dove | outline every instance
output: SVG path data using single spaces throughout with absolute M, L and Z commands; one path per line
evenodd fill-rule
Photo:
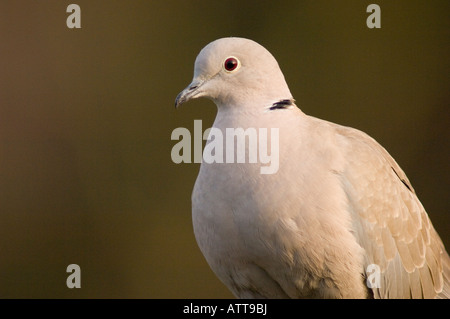
M 250 162 L 202 161 L 192 194 L 192 214 L 194 234 L 199 247 L 212 270 L 237 298 L 450 298 L 450 258 L 409 180 L 398 164 L 382 146 L 364 132 L 306 115 L 296 104 L 276 59 L 261 45 L 249 39 L 229 37 L 213 41 L 201 50 L 195 61 L 193 81 L 175 98 L 176 108 L 192 99 L 206 97 L 217 105 L 217 114 L 211 130 L 224 131 L 229 128 L 277 130 L 276 138 L 262 142 L 277 146 L 278 158 L 278 170 L 272 174 L 261 174 L 262 162 Z M 223 159 L 230 152 L 235 152 L 238 145 L 224 142 Z M 204 147 L 215 141 L 211 136 Z M 253 150 L 247 143 L 246 152 Z

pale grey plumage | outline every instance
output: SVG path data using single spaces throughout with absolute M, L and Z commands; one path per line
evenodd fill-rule
M 260 164 L 237 163 L 211 164 L 202 163 L 192 196 L 194 232 L 199 246 L 213 271 L 237 297 L 262 298 L 450 298 L 450 259 L 440 239 L 405 174 L 384 148 L 363 132 L 308 116 L 296 107 L 289 106 L 267 111 L 268 107 L 281 100 L 294 100 L 276 61 L 268 51 L 253 41 L 240 38 L 224 38 L 212 42 L 202 50 L 196 60 L 193 82 L 177 97 L 176 106 L 192 98 L 203 96 L 212 99 L 219 108 L 213 127 L 224 130 L 231 127 L 279 128 L 279 171 L 272 175 L 259 174 Z M 367 267 L 371 264 L 379 265 L 381 272 L 380 288 L 370 288 L 366 285 Z M 229 57 L 236 57 L 240 66 L 231 72 L 224 69 L 224 61 Z

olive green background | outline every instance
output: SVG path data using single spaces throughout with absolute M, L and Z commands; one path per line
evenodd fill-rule
M 384 145 L 406 172 L 446 245 L 450 248 L 449 181 L 449 103 L 450 1 L 220 1 L 66 1 L 56 0 L 30 1 L 5 0 L 0 2 L 0 298 L 224 298 L 232 296 L 210 270 L 196 244 L 191 223 L 190 195 L 200 164 L 174 164 L 171 160 L 171 131 L 180 126 L 193 131 L 194 119 L 203 119 L 204 130 L 212 124 L 217 109 L 211 101 L 202 99 L 187 103 L 178 110 L 174 109 L 174 98 L 192 79 L 194 59 L 203 46 L 219 37 L 238 36 L 250 38 L 262 44 L 276 57 L 298 104 L 305 113 L 365 131 Z M 73 262 L 81 267 L 81 289 L 66 288 L 66 267 Z M 68 29 L 66 7 L 73 2 L 81 6 L 81 29 Z M 368 29 L 366 7 L 374 2 L 381 6 L 381 29 Z

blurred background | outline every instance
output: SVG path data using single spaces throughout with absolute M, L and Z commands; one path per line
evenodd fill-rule
M 203 129 L 211 126 L 216 113 L 216 106 L 207 99 L 196 100 L 174 110 L 174 98 L 192 80 L 194 59 L 205 44 L 222 37 L 235 36 L 251 38 L 264 46 L 276 57 L 298 104 L 305 113 L 367 132 L 390 152 L 407 174 L 445 244 L 450 249 L 449 179 L 450 25 L 450 1 L 375 1 L 381 8 L 381 29 L 368 29 L 366 7 L 374 1 L 174 1 L 53 0 L 39 1 L 2 0 L 0 4 L 0 298 L 226 298 L 232 296 L 210 270 L 196 244 L 191 223 L 191 193 L 200 164 L 174 164 L 171 160 L 171 132 L 178 127 L 193 129 L 194 119 L 203 119 Z M 68 29 L 66 8 L 73 1 L 81 7 L 81 29 Z M 66 267 L 73 263 L 81 266 L 81 289 L 68 289 Z

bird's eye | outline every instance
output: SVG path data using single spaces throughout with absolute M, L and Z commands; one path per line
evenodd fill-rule
M 230 72 L 236 70 L 239 65 L 239 61 L 234 57 L 230 57 L 225 60 L 224 65 L 225 70 Z

